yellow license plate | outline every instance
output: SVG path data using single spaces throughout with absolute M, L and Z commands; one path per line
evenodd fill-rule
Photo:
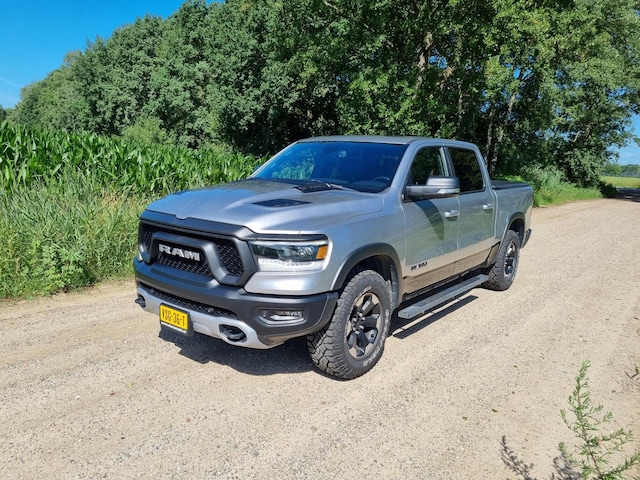
M 188 313 L 162 304 L 159 309 L 160 321 L 164 324 L 174 329 L 176 329 L 186 334 L 190 334 L 192 330 Z

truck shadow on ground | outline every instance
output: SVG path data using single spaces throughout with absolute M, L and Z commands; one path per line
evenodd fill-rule
M 394 338 L 405 339 L 455 311 L 469 304 L 478 299 L 478 297 L 467 293 L 460 297 L 455 298 L 444 304 L 425 312 L 419 316 L 412 319 L 403 319 L 398 317 L 397 313 L 393 315 L 391 323 L 391 330 L 389 336 Z
M 288 341 L 281 345 L 267 350 L 257 350 L 230 345 L 222 340 L 196 333 L 190 338 L 168 329 L 162 328 L 158 335 L 159 339 L 172 343 L 179 348 L 178 354 L 190 359 L 200 364 L 214 363 L 227 366 L 239 372 L 256 376 L 264 376 L 278 374 L 291 374 L 315 371 L 322 376 L 328 376 L 315 368 L 309 356 L 305 337 L 296 338 Z M 461 298 L 455 299 L 418 317 L 408 320 L 399 318 L 395 313 L 392 318 L 389 335 L 392 338 L 404 339 L 418 332 L 456 310 L 474 301 L 477 297 L 470 294 Z M 341 380 L 334 377 L 328 377 L 334 380 Z
M 528 464 L 521 459 L 518 455 L 507 443 L 506 436 L 503 436 L 501 442 L 501 454 L 503 462 L 509 470 L 515 474 L 517 480 L 537 480 L 532 474 L 534 463 Z M 579 480 L 582 478 L 581 474 L 573 469 L 569 462 L 563 455 L 553 458 L 553 469 L 556 471 L 548 478 L 551 480 Z
M 183 356 L 201 364 L 213 363 L 227 366 L 239 372 L 257 376 L 280 374 L 302 373 L 315 370 L 307 352 L 305 337 L 290 340 L 281 345 L 265 350 L 259 350 L 229 345 L 222 340 L 197 333 L 190 337 L 186 337 L 178 333 L 163 328 L 159 334 L 159 338 L 172 343 L 180 349 L 178 353 Z

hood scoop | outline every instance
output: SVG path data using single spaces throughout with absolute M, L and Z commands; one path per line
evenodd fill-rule
M 254 203 L 254 205 L 276 208 L 288 207 L 309 204 L 310 202 L 292 199 L 272 199 L 268 200 Z

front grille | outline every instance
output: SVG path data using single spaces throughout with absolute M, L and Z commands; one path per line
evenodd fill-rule
M 225 274 L 234 278 L 242 277 L 246 270 L 236 242 L 227 238 L 212 236 L 199 235 L 188 233 L 189 237 L 202 242 L 203 248 L 205 244 L 212 245 L 215 250 L 219 266 Z M 187 246 L 188 251 L 197 251 L 200 255 L 200 261 L 175 255 L 169 255 L 163 252 L 158 252 L 155 262 L 160 265 L 203 276 L 209 279 L 215 278 L 214 272 L 218 265 L 209 265 L 207 257 L 202 249 Z M 155 233 L 162 234 L 174 235 L 174 231 L 142 223 L 139 237 L 141 245 L 152 255 Z M 162 242 L 181 249 L 186 246 L 178 244 L 173 244 L 163 239 Z M 176 235 L 186 235 L 181 231 L 177 231 Z M 216 278 L 219 282 L 221 279 Z
M 152 240 L 153 235 L 155 230 L 147 229 L 143 232 L 141 239 L 147 250 L 151 250 Z
M 229 310 L 181 298 L 163 291 L 158 290 L 143 283 L 140 283 L 140 287 L 147 291 L 150 294 L 175 306 L 180 307 L 208 315 L 219 317 L 226 317 L 230 319 L 238 319 L 236 314 Z
M 221 239 L 217 239 L 215 242 L 217 252 L 222 263 L 225 269 L 231 274 L 239 276 L 244 273 L 244 267 L 235 243 L 229 240 Z
M 168 255 L 164 253 L 159 253 L 156 263 L 161 265 L 196 274 L 204 276 L 212 280 L 214 277 L 202 252 L 200 252 L 201 260 L 200 261 Z

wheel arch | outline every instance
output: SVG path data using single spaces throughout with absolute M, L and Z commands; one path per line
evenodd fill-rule
M 343 288 L 348 281 L 350 273 L 358 267 L 377 272 L 387 282 L 391 296 L 391 307 L 393 311 L 398 304 L 399 293 L 401 290 L 401 277 L 398 270 L 400 265 L 400 261 L 397 253 L 389 244 L 373 244 L 361 248 L 357 250 L 344 262 L 334 280 L 332 287 L 333 290 L 339 290 Z
M 507 223 L 505 228 L 501 234 L 500 241 L 493 245 L 484 264 L 485 267 L 490 267 L 494 262 L 502 244 L 506 236 L 509 231 L 513 231 L 519 236 L 521 245 L 522 245 L 525 238 L 525 218 L 524 213 L 519 212 L 512 215 Z
M 506 227 L 502 233 L 501 242 L 505 237 L 508 231 L 513 230 L 519 236 L 522 244 L 525 233 L 525 216 L 523 212 L 517 212 L 512 215 L 507 223 Z

